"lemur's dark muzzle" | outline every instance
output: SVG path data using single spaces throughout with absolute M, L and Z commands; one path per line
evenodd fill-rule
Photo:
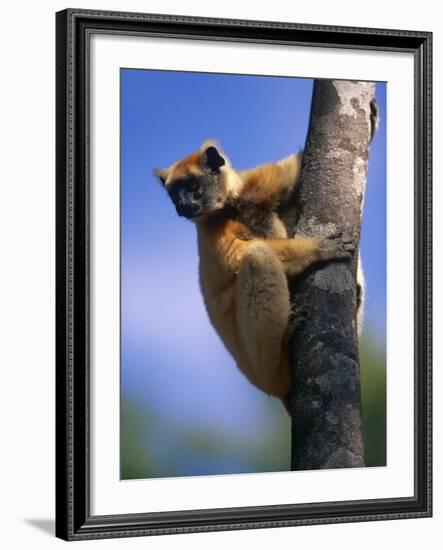
M 187 204 L 182 204 L 176 205 L 176 210 L 179 215 L 180 216 L 188 218 L 192 218 L 198 216 L 200 212 L 200 206 L 196 204 L 192 204 L 186 203 Z

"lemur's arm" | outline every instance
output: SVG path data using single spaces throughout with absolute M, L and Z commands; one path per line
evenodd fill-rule
M 311 237 L 295 235 L 293 239 L 253 239 L 252 242 L 262 240 L 270 247 L 282 263 L 285 273 L 290 276 L 298 275 L 315 262 L 349 257 L 355 248 L 355 244 L 350 237 L 339 232 L 320 236 Z
M 275 163 L 268 163 L 249 170 L 240 171 L 239 174 L 243 182 L 243 186 L 241 194 L 241 197 L 257 203 L 263 202 L 275 204 L 280 203 L 290 197 L 298 184 L 300 177 L 302 158 L 302 153 L 297 153 L 287 157 Z
M 292 193 L 296 189 L 300 179 L 303 151 L 286 157 L 275 163 L 267 163 L 250 169 L 237 172 L 243 182 L 241 193 L 241 197 L 256 203 L 265 202 L 275 204 L 282 204 L 292 197 Z M 371 130 L 370 141 L 371 143 L 379 123 L 379 114 L 376 99 L 372 99 L 370 106 Z
M 305 236 L 297 235 L 290 239 L 266 239 L 257 237 L 250 240 L 245 240 L 237 237 L 239 223 L 232 221 L 224 228 L 224 234 L 219 236 L 215 247 L 223 251 L 223 256 L 227 265 L 233 272 L 238 273 L 244 256 L 258 244 L 265 245 L 271 249 L 280 262 L 286 275 L 293 276 L 302 272 L 315 262 L 349 257 L 355 248 L 355 244 L 350 237 L 340 232 L 315 236 Z

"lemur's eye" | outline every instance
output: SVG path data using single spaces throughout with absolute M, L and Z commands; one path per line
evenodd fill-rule
M 188 184 L 188 189 L 192 191 L 194 191 L 198 189 L 199 185 L 197 180 L 196 179 L 192 179 Z

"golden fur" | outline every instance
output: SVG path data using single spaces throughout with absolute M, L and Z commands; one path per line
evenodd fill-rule
M 316 261 L 349 256 L 354 247 L 337 235 L 314 237 L 297 236 L 289 238 L 279 210 L 285 200 L 292 198 L 299 179 L 302 154 L 293 155 L 273 164 L 267 164 L 248 170 L 236 172 L 231 166 L 228 158 L 213 141 L 204 143 L 200 150 L 177 162 L 167 169 L 156 171 L 166 188 L 171 189 L 190 177 L 197 177 L 204 192 L 216 198 L 207 201 L 193 220 L 197 228 L 200 263 L 199 272 L 201 288 L 209 318 L 239 368 L 254 385 L 268 394 L 279 397 L 288 409 L 288 398 L 291 386 L 291 378 L 288 358 L 287 343 L 289 332 L 290 303 L 287 276 L 298 274 Z M 184 193 L 181 198 L 171 197 L 179 211 L 181 199 L 201 205 L 193 195 Z

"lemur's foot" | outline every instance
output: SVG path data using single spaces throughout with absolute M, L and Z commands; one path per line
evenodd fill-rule
M 341 258 L 349 258 L 355 250 L 355 241 L 351 235 L 341 230 L 337 230 L 321 239 L 319 247 L 319 255 L 321 260 L 327 260 Z
M 303 308 L 297 308 L 291 315 L 286 331 L 284 339 L 284 345 L 285 353 L 288 353 L 288 345 L 294 333 L 307 318 L 307 310 Z M 291 405 L 291 396 L 290 392 L 285 396 L 280 398 L 285 409 L 289 416 L 292 416 Z
M 307 313 L 306 309 L 302 308 L 298 308 L 293 313 L 290 318 L 287 329 L 286 334 L 286 338 L 289 342 L 294 333 L 307 318 Z
M 371 100 L 370 105 L 370 113 L 371 129 L 370 140 L 368 141 L 372 142 L 372 140 L 378 128 L 380 120 L 378 105 L 376 100 L 375 98 Z

